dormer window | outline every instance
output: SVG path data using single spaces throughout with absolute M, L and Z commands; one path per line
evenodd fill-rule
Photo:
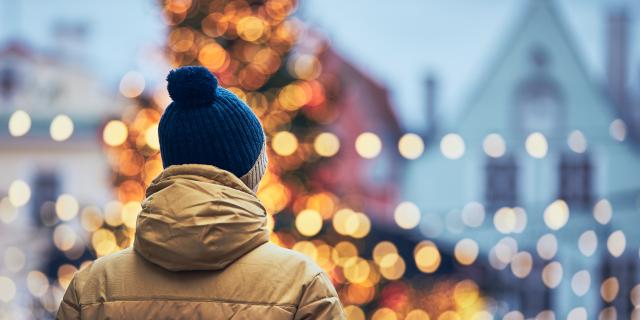
M 580 154 L 576 153 L 566 153 L 562 155 L 559 166 L 559 198 L 568 203 L 570 207 L 580 207 L 584 208 L 590 206 L 592 201 L 592 166 L 590 158 L 587 153 Z
M 486 203 L 489 208 L 499 208 L 505 206 L 512 207 L 517 205 L 517 166 L 514 157 L 510 155 L 506 155 L 498 158 L 488 157 L 487 160 L 485 173 L 486 175 Z

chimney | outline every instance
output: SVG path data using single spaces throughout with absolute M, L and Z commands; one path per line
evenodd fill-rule
M 425 140 L 431 139 L 435 135 L 437 130 L 436 123 L 436 101 L 437 81 L 435 76 L 431 73 L 427 76 L 425 89 L 426 93 L 426 115 L 427 119 L 426 121 Z
M 617 8 L 609 13 L 608 20 L 608 30 L 607 67 L 607 86 L 608 92 L 612 100 L 620 110 L 623 118 L 629 117 L 627 89 L 626 88 L 627 84 L 628 50 L 628 31 L 629 19 L 625 8 Z

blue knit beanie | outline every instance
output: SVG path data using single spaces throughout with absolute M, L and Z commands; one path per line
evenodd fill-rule
M 171 70 L 167 78 L 169 94 L 173 101 L 166 109 L 161 117 L 158 129 L 161 155 L 164 167 L 182 164 L 203 164 L 212 165 L 232 173 L 239 178 L 250 188 L 255 191 L 266 169 L 267 163 L 264 132 L 258 119 L 249 107 L 233 93 L 219 86 L 216 78 L 207 68 L 196 66 L 189 66 Z

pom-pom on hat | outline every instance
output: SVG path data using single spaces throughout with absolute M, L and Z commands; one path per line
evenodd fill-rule
M 166 109 L 161 117 L 158 129 L 161 155 L 164 167 L 182 164 L 203 164 L 212 165 L 230 172 L 241 179 L 247 186 L 255 191 L 266 169 L 267 163 L 264 132 L 258 119 L 249 107 L 233 93 L 219 86 L 216 78 L 208 69 L 198 66 L 187 66 L 170 71 L 167 78 L 169 94 L 173 101 Z

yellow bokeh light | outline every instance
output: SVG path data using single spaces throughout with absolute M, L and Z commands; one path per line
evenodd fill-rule
M 120 93 L 124 96 L 128 98 L 134 98 L 138 96 L 143 93 L 145 86 L 145 80 L 143 75 L 139 72 L 134 71 L 130 71 L 123 76 L 120 82 L 119 87 Z
M 340 146 L 340 142 L 338 138 L 335 134 L 328 132 L 324 132 L 315 137 L 314 144 L 314 149 L 319 156 L 327 157 L 331 157 L 335 155 L 339 150 Z
M 389 261 L 392 265 L 395 261 L 392 259 L 388 259 L 387 257 L 398 258 L 398 252 L 396 246 L 392 243 L 388 241 L 382 241 L 375 246 L 372 253 L 373 260 L 379 265 L 382 266 L 384 260 L 385 262 Z
M 140 202 L 135 201 L 131 201 L 124 204 L 121 211 L 122 220 L 125 226 L 131 229 L 135 229 L 138 215 L 142 209 Z
M 348 305 L 344 307 L 344 312 L 347 320 L 364 320 L 366 319 L 364 311 L 359 307 L 354 305 Z
M 155 150 L 159 150 L 160 149 L 160 145 L 158 131 L 158 124 L 154 124 L 154 125 L 149 126 L 145 132 L 145 143 L 151 148 Z
M 434 243 L 430 241 L 421 241 L 416 247 L 414 251 L 414 258 L 417 266 L 420 271 L 427 273 L 431 273 L 436 271 L 440 265 L 441 261 L 441 257 L 440 253 L 438 249 Z
M 533 259 L 530 253 L 524 251 L 520 252 L 513 256 L 511 263 L 511 270 L 514 275 L 519 278 L 523 278 L 527 277 L 530 273 L 532 269 L 533 265 Z
M 571 280 L 571 287 L 574 293 L 578 296 L 584 296 L 589 290 L 591 282 L 591 276 L 587 270 L 582 270 L 576 273 L 575 273 Z
M 7 303 L 11 302 L 14 298 L 16 293 L 16 287 L 14 281 L 9 278 L 4 276 L 0 276 L 0 301 Z
M 98 230 L 102 225 L 104 221 L 101 213 L 99 208 L 94 206 L 88 206 L 83 209 L 80 216 L 81 224 L 83 228 L 87 231 L 92 232 Z
M 542 271 L 542 279 L 544 284 L 549 288 L 556 288 L 561 282 L 563 275 L 563 270 L 562 265 L 558 262 L 551 262 L 544 267 Z
M 406 269 L 406 265 L 403 258 L 399 256 L 392 257 L 388 254 L 381 263 L 380 268 L 380 274 L 385 278 L 389 280 L 398 280 L 403 276 Z M 393 263 L 389 263 L 384 260 L 393 260 Z
M 501 135 L 494 133 L 487 135 L 483 141 L 483 148 L 485 153 L 489 156 L 493 158 L 497 158 L 501 157 L 505 154 L 506 150 L 506 144 L 504 140 Z
M 429 315 L 426 311 L 419 309 L 415 309 L 406 314 L 405 320 L 430 320 L 430 316 Z
M 229 59 L 227 51 L 221 46 L 217 43 L 209 43 L 200 49 L 200 51 L 198 55 L 198 59 L 202 65 L 213 71 L 218 71 L 225 67 Z
M 448 133 L 441 140 L 440 145 L 440 149 L 442 153 L 446 158 L 454 160 L 460 158 L 464 155 L 465 151 L 465 145 L 464 141 L 460 135 L 452 133 Z
M 73 134 L 74 128 L 74 124 L 70 117 L 66 115 L 57 115 L 52 121 L 50 127 L 50 135 L 54 141 L 63 141 L 68 139 Z
M 319 212 L 311 209 L 305 209 L 299 213 L 296 217 L 295 222 L 296 229 L 304 236 L 309 237 L 315 236 L 322 229 L 323 223 L 322 217 Z
M 401 137 L 398 143 L 398 148 L 401 155 L 406 158 L 411 160 L 416 159 L 422 155 L 424 151 L 424 144 L 423 140 L 419 135 L 412 133 L 407 133 Z
M 257 40 L 261 38 L 265 32 L 268 25 L 264 20 L 259 17 L 255 16 L 248 16 L 239 20 L 236 27 L 239 36 L 243 39 L 247 41 L 252 42 Z
M 607 248 L 611 255 L 615 257 L 619 257 L 623 254 L 626 247 L 626 238 L 623 232 L 619 230 L 612 232 L 607 241 Z
M 49 288 L 49 281 L 46 275 L 39 271 L 30 271 L 27 276 L 27 287 L 30 293 L 35 297 L 40 297 L 44 296 Z
M 107 145 L 112 146 L 118 146 L 124 143 L 128 136 L 128 130 L 126 125 L 122 121 L 116 120 L 112 120 L 107 123 L 104 128 L 103 133 L 103 140 Z
M 454 300 L 456 304 L 461 308 L 466 308 L 471 306 L 476 303 L 479 298 L 479 289 L 477 285 L 474 281 L 470 280 L 463 280 L 455 285 L 453 295 Z
M 54 229 L 53 236 L 53 241 L 56 247 L 62 251 L 66 251 L 71 250 L 76 243 L 77 239 L 77 236 L 74 230 L 69 226 L 65 224 L 60 224 Z
M 273 136 L 271 143 L 272 149 L 279 155 L 284 156 L 288 156 L 293 154 L 297 150 L 298 146 L 298 140 L 295 135 L 290 132 L 286 131 L 280 131 Z
M 28 203 L 31 196 L 31 189 L 27 183 L 21 180 L 15 180 L 10 184 L 8 194 L 9 201 L 12 206 L 17 208 L 23 206 Z
M 456 245 L 454 251 L 454 255 L 456 259 L 460 264 L 465 265 L 470 265 L 474 263 L 479 253 L 479 249 L 478 245 L 475 241 L 471 239 L 466 238 L 459 241 Z
M 559 199 L 553 202 L 545 209 L 544 214 L 544 222 L 550 229 L 554 230 L 558 230 L 564 226 L 565 226 L 569 219 L 569 208 L 565 201 Z
M 610 303 L 615 300 L 618 295 L 620 287 L 617 277 L 610 277 L 602 282 L 600 292 L 602 299 Z
M 368 279 L 371 268 L 368 262 L 364 259 L 355 257 L 349 260 L 349 262 L 345 264 L 344 270 L 343 272 L 345 277 L 350 283 L 354 283 L 359 284 L 364 282 Z
M 334 262 L 339 265 L 344 267 L 348 262 L 352 261 L 351 259 L 358 255 L 358 251 L 356 247 L 353 243 L 346 241 L 341 241 L 334 247 L 331 253 L 331 257 Z
M 68 194 L 63 194 L 58 197 L 55 205 L 56 213 L 60 220 L 64 221 L 68 221 L 74 218 L 77 214 L 79 210 L 79 205 L 77 200 L 72 196 Z
M 514 232 L 516 225 L 517 219 L 515 210 L 512 208 L 502 207 L 495 213 L 494 218 L 494 223 L 496 230 L 504 234 L 506 234 Z
M 535 158 L 541 159 L 545 157 L 547 153 L 548 149 L 548 145 L 547 141 L 545 137 L 542 133 L 538 132 L 534 132 L 529 135 L 526 140 L 525 145 L 527 151 L 529 155 Z
M 118 249 L 115 236 L 112 231 L 105 229 L 100 229 L 93 233 L 91 240 L 91 243 L 96 252 L 97 256 L 103 256 L 113 252 Z
M 419 209 L 414 203 L 410 202 L 403 202 L 398 205 L 394 211 L 394 219 L 398 226 L 404 229 L 412 229 L 416 227 L 419 223 L 421 218 L 421 214 Z
M 296 242 L 292 248 L 292 250 L 299 252 L 309 257 L 315 261 L 318 257 L 318 251 L 317 247 L 311 242 L 309 241 L 298 241 L 300 242 Z
M 375 134 L 370 132 L 364 132 L 357 137 L 355 143 L 355 148 L 358 154 L 362 157 L 366 159 L 371 159 L 377 157 L 380 153 L 382 149 L 382 142 L 379 137 Z
M 10 134 L 15 137 L 19 137 L 25 135 L 30 130 L 32 122 L 29 114 L 22 110 L 17 110 L 10 116 L 8 126 Z
M 396 314 L 392 309 L 388 308 L 384 307 L 386 308 L 381 308 L 376 310 L 373 314 L 371 318 L 371 320 L 397 320 L 398 318 Z

